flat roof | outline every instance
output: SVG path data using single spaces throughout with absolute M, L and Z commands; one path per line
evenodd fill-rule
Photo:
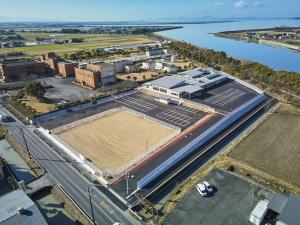
M 161 78 L 160 78 L 156 80 L 149 82 L 152 86 L 153 85 L 170 89 L 172 89 L 172 88 L 177 86 L 183 83 L 184 83 L 184 79 L 179 78 L 175 76 L 166 76 Z
M 185 85 L 177 88 L 172 89 L 172 91 L 179 92 L 179 93 L 184 92 L 191 94 L 192 94 L 196 92 L 203 90 L 203 88 L 197 85 L 193 85 L 187 84 L 189 85 Z
M 17 61 L 5 62 L 1 62 L 0 65 L 10 66 L 23 65 L 28 64 L 32 64 L 39 63 L 39 62 L 34 60 L 31 60 L 27 61 Z
M 33 201 L 28 197 L 26 193 L 20 190 L 15 190 L 5 195 L 0 197 L 0 225 L 9 225 L 13 224 L 24 225 L 47 225 L 46 221 Z M 19 209 L 23 209 L 23 213 L 19 213 Z

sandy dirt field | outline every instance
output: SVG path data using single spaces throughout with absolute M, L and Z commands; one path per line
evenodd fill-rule
M 101 170 L 117 172 L 128 163 L 144 152 L 153 145 L 160 143 L 169 136 L 175 133 L 175 131 L 125 111 L 118 111 L 107 116 L 71 129 L 56 135 L 64 141 L 82 154 L 94 163 Z

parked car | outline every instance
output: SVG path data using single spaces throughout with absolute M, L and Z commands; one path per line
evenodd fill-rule
M 202 197 L 203 197 L 207 196 L 208 192 L 207 193 L 206 186 L 202 183 L 198 183 L 200 184 L 197 184 L 196 188 L 198 192 L 199 192 Z
M 213 187 L 206 181 L 203 182 L 203 183 L 205 186 L 208 193 L 212 193 L 213 191 Z

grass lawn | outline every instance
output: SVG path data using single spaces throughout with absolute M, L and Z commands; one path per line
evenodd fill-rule
M 51 38 L 50 34 L 51 35 L 60 35 L 54 38 L 60 39 L 79 38 L 84 38 L 84 43 L 59 44 L 43 45 L 32 46 L 22 47 L 3 49 L 0 50 L 0 54 L 3 54 L 13 52 L 22 52 L 29 55 L 39 55 L 46 52 L 52 51 L 56 53 L 64 53 L 71 52 L 88 49 L 109 47 L 110 46 L 119 46 L 124 45 L 137 44 L 154 41 L 155 40 L 143 35 L 120 35 L 98 34 L 65 34 L 65 35 L 46 33 L 41 33 L 21 32 L 17 34 L 19 34 L 27 40 L 25 41 L 33 41 L 37 38 Z
M 299 150 L 300 142 L 300 111 L 289 105 L 283 104 L 265 121 L 231 151 L 229 155 L 231 157 L 270 174 L 291 183 L 296 186 L 300 187 L 300 148 Z
M 48 113 L 49 111 L 53 111 L 55 108 L 54 104 L 49 104 L 41 102 L 40 102 L 34 97 L 27 97 L 26 99 L 21 102 L 26 104 L 24 105 L 31 107 L 31 108 L 36 110 L 38 115 L 39 114 Z

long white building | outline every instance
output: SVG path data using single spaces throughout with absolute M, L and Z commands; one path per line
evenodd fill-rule
M 167 76 L 145 83 L 143 87 L 147 90 L 172 97 L 179 98 L 183 97 L 186 98 L 192 98 L 201 95 L 203 90 L 218 84 L 228 79 L 228 77 L 220 73 L 212 68 L 198 68 L 193 70 L 188 71 L 171 76 Z

